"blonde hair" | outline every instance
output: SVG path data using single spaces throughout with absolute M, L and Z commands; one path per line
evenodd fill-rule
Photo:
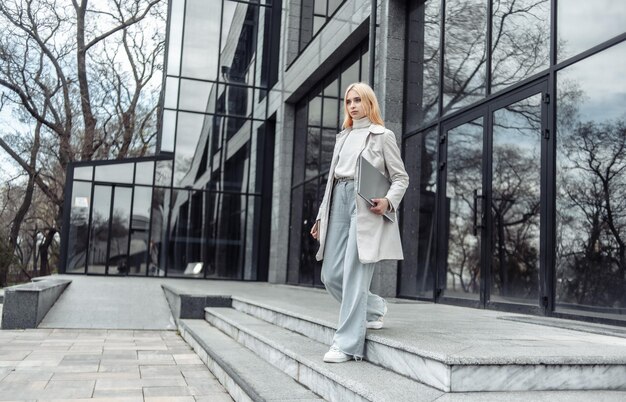
M 365 116 L 369 118 L 372 123 L 384 126 L 384 121 L 383 121 L 377 99 L 375 94 L 371 87 L 367 84 L 362 82 L 358 82 L 349 85 L 346 90 L 344 96 L 344 112 L 345 116 L 342 128 L 344 129 L 353 126 L 353 120 L 348 110 L 346 101 L 348 97 L 348 92 L 353 90 L 358 94 L 361 99 Z

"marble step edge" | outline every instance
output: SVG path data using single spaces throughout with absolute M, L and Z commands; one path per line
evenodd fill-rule
M 382 401 L 389 400 L 385 388 L 386 384 L 393 384 L 401 389 L 416 389 L 422 399 L 433 401 L 447 391 L 445 384 L 440 384 L 440 388 L 424 384 L 366 361 L 337 364 L 324 363 L 321 358 L 327 350 L 327 346 L 305 336 L 267 322 L 231 308 L 205 308 L 206 318 L 209 323 L 237 341 L 318 394 L 330 400 L 349 400 Z M 288 337 L 293 343 L 298 345 L 298 351 L 261 333 L 260 327 L 271 331 L 277 338 Z M 367 381 L 360 375 L 365 375 L 363 371 L 376 373 L 376 381 Z M 315 345 L 314 359 L 306 356 L 310 351 L 311 345 Z M 350 374 L 346 374 L 347 364 L 352 364 Z M 361 370 L 355 379 L 354 370 Z M 236 314 L 236 318 L 230 317 Z
M 601 365 L 609 366 L 618 365 L 626 365 L 626 361 L 623 357 L 613 356 L 574 357 L 568 356 L 511 356 L 505 354 L 501 356 L 464 356 L 452 355 L 405 344 L 400 341 L 387 337 L 379 332 L 368 331 L 366 338 L 366 357 L 375 358 L 369 353 L 371 349 L 395 350 L 401 352 L 415 355 L 427 360 L 444 364 L 450 366 L 477 365 Z M 317 340 L 328 345 L 332 344 L 332 339 L 337 326 L 333 323 L 242 297 L 233 296 L 232 307 L 248 314 Z M 385 366 L 385 362 L 379 362 L 369 359 L 377 364 Z
M 232 364 L 233 346 L 237 348 L 237 353 L 243 353 L 246 361 L 249 362 L 253 360 L 265 366 L 266 374 L 275 380 L 280 379 L 280 392 L 284 392 L 285 382 L 289 381 L 290 391 L 293 391 L 294 386 L 298 388 L 299 399 L 310 401 L 324 401 L 302 385 L 294 382 L 287 375 L 256 355 L 251 351 L 238 343 L 204 320 L 194 319 L 180 319 L 178 327 L 179 331 L 184 340 L 188 343 L 217 379 L 225 388 L 233 399 L 238 402 L 274 400 L 275 393 L 270 390 L 257 391 L 257 388 L 268 388 L 256 386 L 254 379 L 246 378 L 245 373 L 241 373 L 242 369 L 235 369 Z M 227 352 L 221 353 L 208 343 L 212 341 L 216 343 L 216 339 L 224 349 L 229 348 Z M 229 346 L 224 347 L 224 343 Z
M 389 371 L 401 374 L 408 373 L 407 377 L 444 392 L 493 392 L 566 390 L 567 391 L 590 390 L 626 390 L 626 365 L 503 365 L 499 364 L 483 365 L 455 365 L 447 366 L 432 362 L 417 359 L 403 360 L 407 354 L 394 356 L 386 351 L 383 360 L 388 364 L 395 365 Z M 248 329 L 219 313 L 219 309 L 206 309 L 208 321 L 215 317 L 212 324 L 234 337 L 241 337 L 241 333 L 257 339 L 278 350 L 284 350 L 283 346 L 265 337 L 256 335 L 254 330 Z M 254 320 L 264 320 L 239 312 Z M 299 353 L 285 351 L 298 358 Z M 266 322 L 269 326 L 274 325 Z

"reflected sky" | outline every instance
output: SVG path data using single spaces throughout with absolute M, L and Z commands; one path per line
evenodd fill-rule
M 626 76 L 623 69 L 626 64 L 626 41 L 612 47 L 562 70 L 557 73 L 558 99 L 561 108 L 565 104 L 574 102 L 578 112 L 577 116 L 579 121 L 584 122 L 590 121 L 601 122 L 608 120 L 624 119 L 626 115 Z M 581 90 L 582 98 L 576 99 L 569 98 L 564 94 L 573 89 Z
M 620 34 L 626 32 L 626 5 L 623 0 L 558 0 L 557 24 L 558 30 L 558 48 L 559 61 L 566 59 Z
M 204 122 L 208 117 L 201 114 L 179 112 L 177 132 L 175 165 L 174 184 L 176 186 L 182 183 L 184 177 L 188 172 L 191 165 L 192 159 L 196 151 Z

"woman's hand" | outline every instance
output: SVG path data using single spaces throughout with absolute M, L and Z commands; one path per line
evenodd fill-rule
M 375 206 L 370 207 L 370 211 L 378 215 L 382 215 L 389 210 L 389 202 L 387 198 L 376 198 L 371 200 L 374 202 Z
M 319 220 L 317 220 L 313 226 L 310 232 L 311 235 L 314 239 L 319 240 Z

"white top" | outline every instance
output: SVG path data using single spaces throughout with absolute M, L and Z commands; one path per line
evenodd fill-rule
M 339 155 L 339 159 L 335 168 L 334 177 L 339 178 L 345 177 L 354 178 L 356 171 L 357 159 L 358 155 L 363 148 L 366 139 L 369 134 L 369 129 L 371 122 L 366 116 L 358 120 L 354 119 L 352 129 L 344 143 Z

